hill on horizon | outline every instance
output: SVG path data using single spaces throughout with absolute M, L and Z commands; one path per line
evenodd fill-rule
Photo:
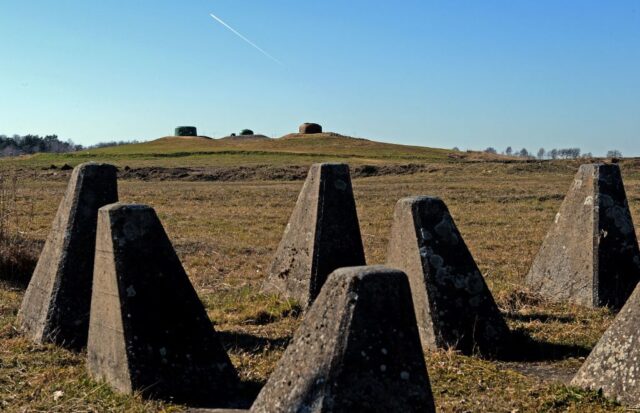
M 318 162 L 344 162 L 358 164 L 438 163 L 443 162 L 476 161 L 502 161 L 513 158 L 483 152 L 463 151 L 379 142 L 363 138 L 356 138 L 328 132 L 306 135 L 295 133 L 278 138 L 270 138 L 260 135 L 227 137 L 216 139 L 201 136 L 193 137 L 168 136 L 150 141 L 116 146 L 89 149 L 76 152 L 56 154 L 52 153 L 44 153 L 2 160 L 5 165 L 14 163 L 41 166 L 63 162 L 72 165 L 88 161 L 104 161 L 124 166 L 171 166 L 242 165 L 306 165 Z
M 444 158 L 453 151 L 450 150 L 379 142 L 367 139 L 351 137 L 329 132 L 305 135 L 296 133 L 286 135 L 279 138 L 269 138 L 263 135 L 239 136 L 228 136 L 217 139 L 205 137 L 189 137 L 167 136 L 154 140 L 141 143 L 96 149 L 77 152 L 81 154 L 84 152 L 105 155 L 146 155 L 151 154 L 164 155 L 188 153 L 193 154 L 229 152 L 261 152 L 306 155 L 320 155 L 381 158 Z

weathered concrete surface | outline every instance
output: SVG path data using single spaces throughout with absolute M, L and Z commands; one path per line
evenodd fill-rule
M 100 209 L 99 213 L 92 303 L 88 345 L 88 370 L 94 378 L 105 380 L 120 392 L 129 393 L 140 391 L 148 397 L 191 403 L 212 403 L 217 407 L 228 407 L 238 381 L 236 372 L 220 343 L 204 308 L 190 282 L 154 210 L 146 205 L 113 204 Z
M 640 253 L 618 164 L 589 164 L 580 166 L 572 185 L 560 209 L 526 278 L 526 282 L 533 290 L 554 301 L 567 301 L 590 307 L 607 306 L 617 310 L 622 307 L 640 279 Z
M 509 330 L 474 260 L 443 201 L 433 197 L 419 196 L 400 199 L 396 205 L 387 256 L 387 265 L 402 270 L 408 275 L 422 344 L 425 349 L 452 348 L 467 354 L 478 353 L 489 356 L 501 354 L 507 349 L 510 336 Z
M 305 308 L 313 302 L 329 274 L 337 268 L 366 264 L 348 165 L 324 163 L 312 165 L 276 253 L 270 272 L 263 286 L 264 291 L 277 293 L 296 300 Z
M 399 271 L 380 266 L 342 268 L 332 273 L 298 329 L 276 368 L 250 409 L 255 412 L 435 412 L 434 404 L 411 299 L 411 294 L 406 275 Z
M 100 207 L 118 201 L 116 169 L 113 165 L 91 163 L 84 163 L 74 169 L 64 197 L 60 204 L 44 247 L 24 297 L 18 316 L 18 324 L 28 337 L 39 343 L 52 342 L 73 349 L 80 349 L 86 346 L 89 323 L 89 316 L 94 258 L 97 214 Z
M 636 288 L 607 331 L 603 335 L 571 382 L 575 386 L 596 390 L 601 389 L 605 395 L 633 408 L 640 408 L 640 328 L 640 288 Z

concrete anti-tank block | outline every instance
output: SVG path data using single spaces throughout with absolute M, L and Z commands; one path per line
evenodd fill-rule
M 552 301 L 566 301 L 590 307 L 608 306 L 616 311 L 622 307 L 640 279 L 640 253 L 619 167 L 614 164 L 587 164 L 581 166 L 549 230 L 526 278 L 527 286 Z
M 411 294 L 406 275 L 400 271 L 379 266 L 340 268 L 331 274 L 272 374 L 251 408 L 251 412 L 434 412 L 435 408 L 411 299 Z
M 73 170 L 65 195 L 59 207 L 44 247 L 24 297 L 18 316 L 18 325 L 28 337 L 39 343 L 51 342 L 73 349 L 80 349 L 86 346 L 88 329 L 95 247 L 97 214 L 100 207 L 118 201 L 117 184 L 117 171 L 115 167 L 107 164 L 86 163 L 78 166 Z
M 113 204 L 100 209 L 99 213 L 92 303 L 88 345 L 88 368 L 92 377 L 104 380 L 120 392 L 129 393 L 139 391 L 149 397 L 188 403 L 208 403 L 220 407 L 228 407 L 238 383 L 237 374 L 220 342 L 203 306 L 191 284 L 154 210 L 146 205 Z
M 320 291 L 328 275 L 339 267 L 365 265 L 365 258 L 348 165 L 324 163 L 312 165 L 276 253 L 270 272 L 263 286 L 263 291 L 275 293 L 298 301 L 305 308 L 311 304 Z
M 466 354 L 478 353 L 490 356 L 501 355 L 509 348 L 510 332 L 474 260 L 443 201 L 434 197 L 419 196 L 400 199 L 396 205 L 387 256 L 387 265 L 404 271 L 409 279 L 421 340 L 425 349 L 452 348 Z

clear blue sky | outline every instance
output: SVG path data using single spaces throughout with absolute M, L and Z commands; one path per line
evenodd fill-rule
M 449 148 L 524 147 L 530 149 L 578 146 L 597 155 L 615 147 L 627 155 L 640 155 L 640 0 L 626 0 L 380 1 L 348 0 L 303 1 L 299 0 L 196 0 L 186 1 L 116 0 L 0 1 L 0 134 L 53 133 L 85 145 L 106 140 L 151 139 L 170 134 L 177 125 L 196 125 L 202 135 L 220 136 L 246 128 L 276 137 L 295 130 L 302 121 L 320 122 L 326 130 L 384 141 Z M 272 61 L 209 16 L 212 12 L 284 64 Z

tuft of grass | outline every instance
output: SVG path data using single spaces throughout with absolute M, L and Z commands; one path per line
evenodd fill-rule
M 607 412 L 614 411 L 628 411 L 619 404 L 604 397 L 601 391 L 593 391 L 564 386 L 554 386 L 551 390 L 549 395 L 542 406 L 542 411 L 557 412 L 581 412 L 586 410 Z

